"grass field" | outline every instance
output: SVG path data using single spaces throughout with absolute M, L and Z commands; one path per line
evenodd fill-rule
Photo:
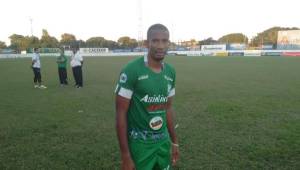
M 196 170 L 201 169 L 299 169 L 300 165 L 300 57 L 228 57 L 224 58 L 212 57 L 191 57 L 169 56 L 166 60 L 175 67 L 177 72 L 177 78 L 176 95 L 174 101 L 174 108 L 176 112 L 176 121 L 179 125 L 177 132 L 180 143 L 180 160 L 176 169 Z M 31 59 L 0 59 L 0 169 L 8 169 L 17 170 L 26 169 L 30 170 L 37 169 L 118 169 L 120 164 L 119 151 L 115 130 L 114 96 L 113 92 L 120 68 L 132 58 L 126 57 L 105 57 L 103 58 L 86 58 L 83 70 L 84 78 L 84 88 L 76 89 L 71 85 L 67 87 L 60 87 L 58 81 L 57 67 L 54 58 L 42 58 L 42 77 L 48 89 L 34 89 L 32 81 L 33 73 L 29 67 Z M 72 85 L 73 79 L 69 68 L 68 73 Z

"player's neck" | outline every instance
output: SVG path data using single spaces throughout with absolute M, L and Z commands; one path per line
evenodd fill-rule
M 158 61 L 154 60 L 149 56 L 147 56 L 148 60 L 147 63 L 148 61 L 148 67 L 153 71 L 157 73 L 160 73 L 161 72 L 163 68 L 163 64 L 162 61 Z

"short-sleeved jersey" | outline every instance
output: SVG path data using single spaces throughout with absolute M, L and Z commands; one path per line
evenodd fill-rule
M 79 51 L 77 52 L 75 53 L 77 54 L 72 55 L 70 64 L 72 68 L 73 67 L 80 66 L 83 64 L 81 63 L 83 60 L 83 58 Z
M 41 56 L 37 53 L 33 53 L 32 60 L 33 61 L 35 61 L 33 65 L 34 68 L 41 68 L 40 57 Z
M 57 58 L 58 63 L 58 67 L 61 68 L 66 68 L 67 64 L 67 57 L 64 55 L 60 56 Z
M 115 91 L 116 94 L 125 98 L 130 99 L 130 103 L 127 115 L 128 127 L 128 133 L 129 139 L 134 139 L 146 142 L 156 142 L 169 138 L 166 121 L 166 109 L 168 98 L 175 95 L 175 80 L 176 74 L 174 68 L 169 65 L 170 64 L 163 63 L 163 70 L 159 73 L 154 72 L 147 66 L 147 56 L 145 56 L 134 60 L 127 64 L 122 70 Z

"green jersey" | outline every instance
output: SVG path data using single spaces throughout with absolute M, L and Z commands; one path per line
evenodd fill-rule
M 162 141 L 169 138 L 166 119 L 166 109 L 168 98 L 175 95 L 175 80 L 176 74 L 174 68 L 169 65 L 170 64 L 163 63 L 163 70 L 159 73 L 155 73 L 148 67 L 147 56 L 133 60 L 122 69 L 118 83 L 115 91 L 117 95 L 130 99 L 130 103 L 127 115 L 128 127 L 128 134 L 129 140 L 136 140 L 153 143 L 153 142 Z
M 67 57 L 64 55 L 60 56 L 57 58 L 58 67 L 61 68 L 66 68 L 67 62 Z

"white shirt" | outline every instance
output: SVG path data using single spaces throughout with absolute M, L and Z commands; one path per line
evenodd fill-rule
M 83 65 L 80 63 L 84 60 L 83 59 L 79 51 L 74 55 L 73 53 L 70 64 L 72 68 L 73 67 L 80 66 Z
M 35 61 L 33 65 L 34 68 L 41 68 L 40 57 L 41 56 L 37 53 L 34 53 L 32 57 L 32 61 Z

